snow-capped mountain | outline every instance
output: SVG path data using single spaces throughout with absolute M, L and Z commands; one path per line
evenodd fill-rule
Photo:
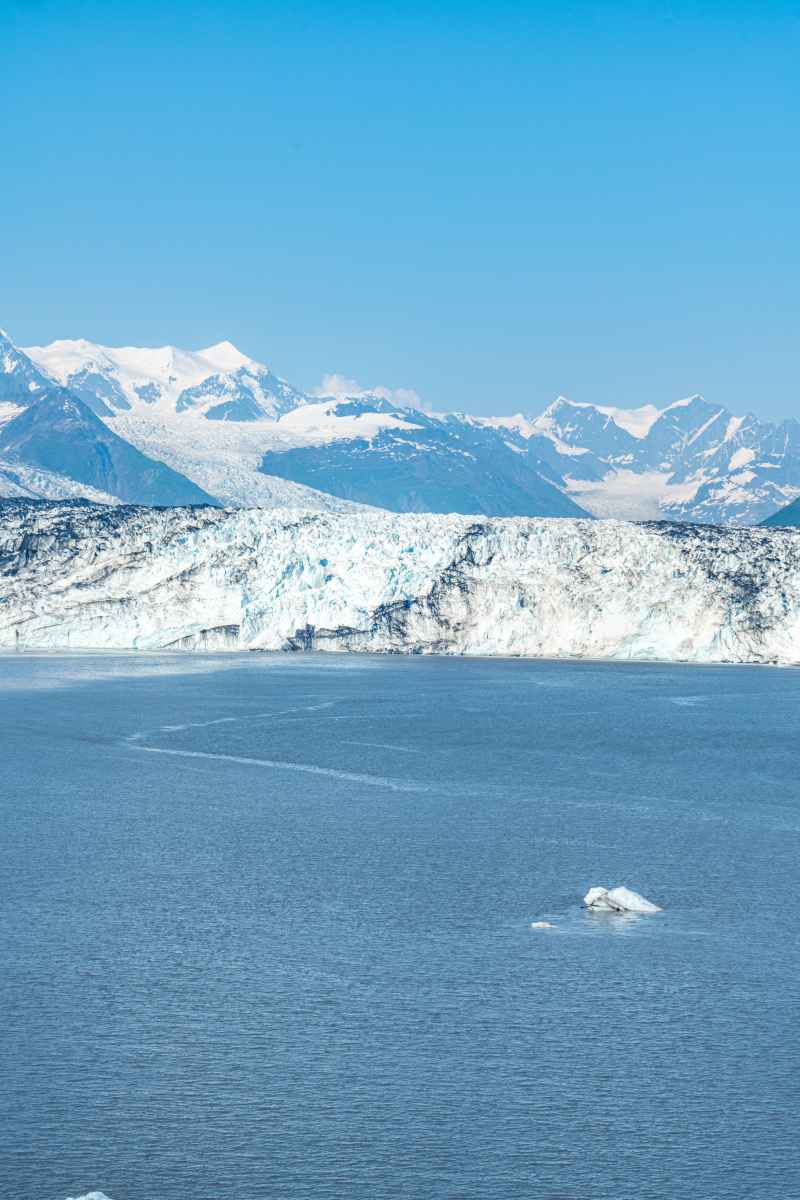
M 21 351 L 6 338 L 0 339 L 0 426 L 57 384 L 75 394 L 115 433 L 147 457 L 163 463 L 224 505 L 271 507 L 293 504 L 315 510 L 356 511 L 366 506 L 402 511 L 455 511 L 487 515 L 585 516 L 756 524 L 800 497 L 800 426 L 795 420 L 764 424 L 751 415 L 739 417 L 697 395 L 662 408 L 621 409 L 559 399 L 538 417 L 477 418 L 397 407 L 386 390 L 314 397 L 298 390 L 226 342 L 204 350 L 108 348 L 85 341 L 62 341 Z M 79 479 L 42 475 L 42 462 L 16 462 L 14 478 L 0 463 L 0 493 L 71 496 Z M 38 485 L 23 473 L 36 466 Z
M 59 342 L 27 352 L 19 349 L 0 331 L 0 496 L 53 499 L 82 496 L 93 501 L 180 504 L 214 501 L 227 504 L 356 512 L 366 507 L 291 482 L 258 474 L 262 442 L 272 445 L 277 416 L 311 400 L 226 343 L 195 354 L 168 347 L 160 350 L 114 350 L 84 342 Z M 257 430 L 254 438 L 237 438 L 235 431 Z M 64 388 L 74 400 L 64 408 Z M 30 355 L 40 359 L 41 370 Z
M 0 329 L 0 423 L 10 419 L 17 414 L 19 408 L 28 405 L 36 392 L 52 385 L 52 380 L 39 371 L 25 353 L 17 348 L 2 329 Z
M 212 508 L 155 509 L 5 500 L 0 503 L 0 646 L 37 648 L 337 650 L 727 662 L 800 662 L 800 530 L 705 526 L 683 523 L 631 524 L 614 521 L 474 518 L 452 515 L 374 513 L 349 515 L 223 510 Z
M 84 341 L 60 341 L 16 352 L 37 372 L 81 399 L 111 430 L 149 458 L 165 464 L 222 504 L 271 507 L 289 503 L 316 510 L 355 511 L 369 506 L 405 511 L 458 511 L 492 515 L 587 516 L 550 466 L 528 449 L 522 452 L 494 429 L 456 417 L 428 415 L 397 408 L 376 392 L 350 397 L 310 397 L 225 343 L 199 352 L 104 347 Z
M 792 418 L 777 424 L 760 422 L 751 414 L 738 418 L 720 405 L 713 405 L 696 395 L 660 410 L 652 406 L 629 410 L 574 403 L 561 397 L 536 419 L 516 418 L 489 422 L 496 427 L 507 427 L 519 445 L 535 445 L 535 453 L 553 467 L 577 501 L 596 516 L 632 519 L 661 518 L 754 525 L 800 495 L 800 425 Z
M 243 355 L 228 341 L 198 352 L 186 352 L 171 346 L 155 349 L 127 347 L 114 349 L 81 340 L 56 342 L 44 347 L 28 347 L 22 352 L 40 371 L 79 396 L 94 411 L 105 418 L 121 411 L 149 411 L 157 415 L 183 413 L 216 421 L 246 421 L 277 418 L 282 414 L 310 401 L 306 395 L 272 374 L 267 368 Z

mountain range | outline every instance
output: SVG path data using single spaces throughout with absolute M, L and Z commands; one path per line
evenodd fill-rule
M 661 408 L 620 409 L 558 399 L 539 416 L 480 418 L 457 413 L 439 414 L 401 407 L 383 390 L 312 397 L 224 342 L 205 350 L 106 348 L 80 339 L 20 349 L 0 332 L 0 495 L 55 499 L 78 496 L 110 502 L 165 504 L 213 503 L 237 507 L 289 507 L 348 512 L 370 507 L 407 512 L 457 512 L 493 516 L 587 516 L 741 524 L 783 521 L 780 510 L 800 496 L 800 425 L 790 418 L 777 425 L 735 415 L 697 395 Z

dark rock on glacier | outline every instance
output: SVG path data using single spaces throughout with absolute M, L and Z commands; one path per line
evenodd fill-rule
M 126 649 L 336 651 L 504 655 L 697 662 L 800 663 L 800 530 L 537 518 L 473 518 L 455 515 L 369 513 L 345 515 L 217 509 L 209 507 L 151 509 L 72 502 L 0 500 L 0 646 Z

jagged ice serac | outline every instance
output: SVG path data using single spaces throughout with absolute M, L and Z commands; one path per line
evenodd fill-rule
M 345 514 L 223 509 L 209 507 L 163 509 L 64 502 L 2 501 L 0 647 L 26 649 L 217 649 L 279 651 L 330 650 L 747 663 L 800 663 L 800 530 L 559 519 L 482 519 L 453 515 L 368 513 Z

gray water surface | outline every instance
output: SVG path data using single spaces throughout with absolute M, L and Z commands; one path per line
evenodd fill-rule
M 23 655 L 0 657 L 3 808 L 1 1195 L 4 1200 L 60 1200 L 99 1188 L 115 1200 L 380 1200 L 397 1197 L 500 1200 L 707 1200 L 798 1197 L 798 755 L 800 671 L 762 668 L 316 655 Z M 579 901 L 591 885 L 638 889 L 664 912 L 632 918 L 588 914 Z

